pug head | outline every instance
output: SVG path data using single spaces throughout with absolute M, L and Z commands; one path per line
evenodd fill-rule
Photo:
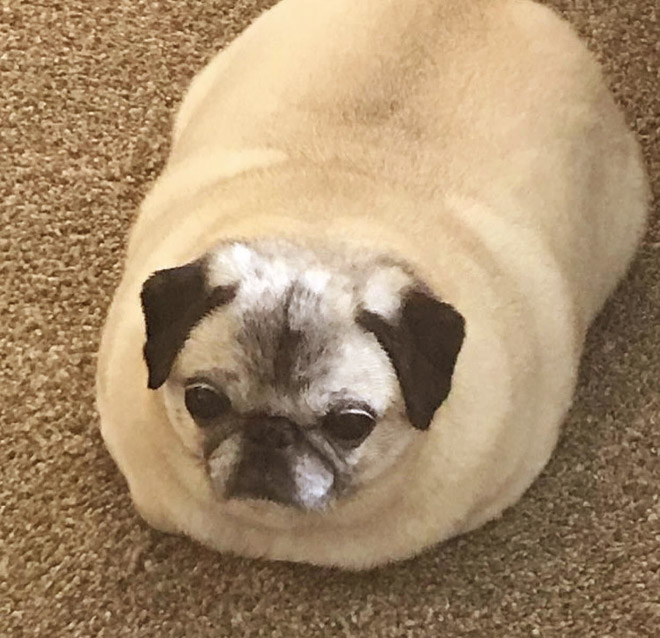
M 199 459 L 219 500 L 269 501 L 296 510 L 321 510 L 347 499 L 383 475 L 394 470 L 412 441 L 430 426 L 436 410 L 449 395 L 454 367 L 464 338 L 464 319 L 454 308 L 434 297 L 406 267 L 382 256 L 342 249 L 303 246 L 284 240 L 222 243 L 198 261 L 154 273 L 144 284 L 141 297 L 146 326 L 145 356 L 149 389 L 162 391 L 171 422 L 188 451 Z

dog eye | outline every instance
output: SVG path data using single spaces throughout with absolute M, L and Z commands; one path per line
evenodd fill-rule
M 375 420 L 372 414 L 365 410 L 360 408 L 352 408 L 339 412 L 332 412 L 326 415 L 323 420 L 322 427 L 329 436 L 344 445 L 352 447 L 357 447 L 369 434 L 375 426 Z
M 228 411 L 231 405 L 230 401 L 227 396 L 206 383 L 196 383 L 187 387 L 185 391 L 185 403 L 186 407 L 193 418 L 205 421 L 216 418 Z

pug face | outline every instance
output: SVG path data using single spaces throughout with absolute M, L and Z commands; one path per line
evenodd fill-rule
M 143 284 L 142 299 L 147 337 L 144 349 L 151 390 L 161 389 L 171 422 L 185 446 L 203 465 L 218 499 L 266 501 L 297 510 L 321 510 L 348 498 L 395 467 L 414 439 L 429 426 L 436 410 L 449 393 L 453 370 L 464 336 L 464 320 L 456 310 L 431 295 L 407 268 L 381 256 L 273 240 L 223 243 L 196 262 L 155 273 Z

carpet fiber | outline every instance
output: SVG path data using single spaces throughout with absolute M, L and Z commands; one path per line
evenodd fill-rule
M 660 171 L 659 11 L 655 0 L 556 0 L 552 3 L 577 27 L 604 64 L 610 84 L 642 143 L 654 186 L 656 213 L 632 270 L 590 332 L 577 397 L 553 460 L 522 501 L 501 519 L 468 536 L 434 548 L 414 560 L 362 574 L 239 559 L 209 552 L 190 541 L 150 531 L 132 510 L 125 484 L 102 445 L 93 401 L 95 354 L 103 318 L 119 276 L 126 233 L 139 201 L 165 159 L 171 113 L 194 72 L 217 50 L 244 28 L 268 3 L 250 0 L 2 0 L 0 18 L 0 222 L 0 321 L 0 636 L 187 637 L 226 636 L 319 637 L 342 636 L 544 637 L 617 638 L 656 636 L 660 624 L 660 249 L 660 223 L 657 213 Z

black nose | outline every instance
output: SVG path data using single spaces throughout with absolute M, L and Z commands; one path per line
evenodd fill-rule
M 295 439 L 295 427 L 293 423 L 284 417 L 257 416 L 249 419 L 246 424 L 245 429 L 245 438 L 255 445 L 263 447 L 268 447 L 272 449 L 284 449 L 292 445 Z

